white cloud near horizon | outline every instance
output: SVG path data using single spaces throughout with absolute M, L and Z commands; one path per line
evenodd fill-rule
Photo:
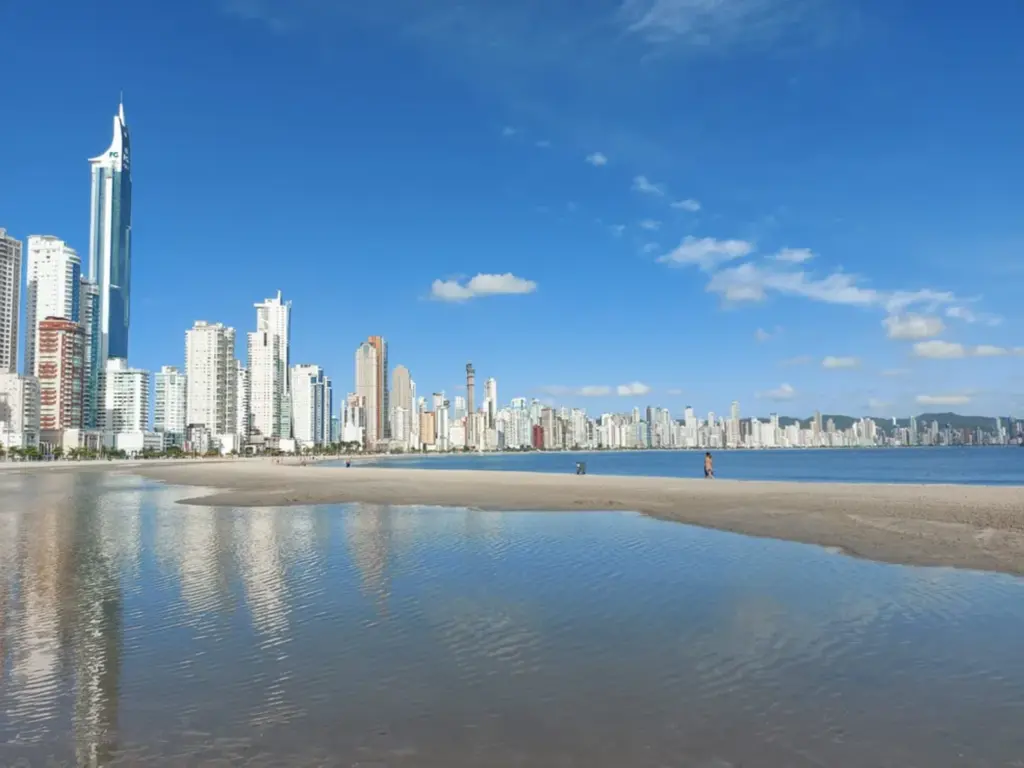
M 795 389 L 787 383 L 783 383 L 777 388 L 762 392 L 758 392 L 756 396 L 761 399 L 776 401 L 785 401 L 793 399 L 796 394 Z
M 776 261 L 793 264 L 799 264 L 804 263 L 813 259 L 815 255 L 810 249 L 804 248 L 784 248 L 771 257 Z
M 1021 354 L 1021 351 L 1000 346 L 985 344 L 967 347 L 960 343 L 940 340 L 932 340 L 916 343 L 913 348 L 914 356 L 931 359 L 959 359 L 967 357 L 1001 357 L 1013 354 Z
M 643 194 L 658 196 L 664 196 L 665 192 L 663 185 L 652 182 L 644 175 L 638 175 L 633 178 L 632 189 Z
M 970 396 L 966 395 L 918 395 L 915 399 L 917 404 L 927 406 L 950 406 L 967 404 L 971 402 Z
M 711 271 L 723 263 L 747 256 L 755 250 L 755 244 L 744 240 L 719 240 L 710 237 L 698 238 L 687 236 L 677 248 L 659 258 L 659 262 L 677 266 L 694 265 L 705 271 Z
M 822 361 L 822 367 L 826 369 L 849 369 L 859 367 L 860 363 L 859 359 L 855 357 L 848 357 L 826 356 Z
M 620 396 L 639 396 L 647 394 L 651 391 L 650 387 L 638 381 L 635 381 L 628 384 L 618 385 L 616 388 L 616 393 Z
M 549 385 L 539 389 L 547 395 L 558 396 L 601 397 L 616 395 L 621 397 L 640 396 L 651 393 L 651 388 L 642 382 L 636 381 L 626 384 L 621 384 L 615 387 L 604 385 L 587 385 L 579 387 L 572 387 L 561 385 Z
M 595 167 L 601 167 L 607 165 L 608 161 L 607 156 L 600 152 L 594 152 L 586 157 L 585 161 Z
M 480 273 L 464 283 L 454 280 L 435 280 L 431 287 L 431 297 L 437 300 L 451 302 L 461 302 L 476 298 L 499 295 L 521 295 L 534 293 L 538 287 L 536 282 L 516 276 L 511 273 L 497 274 Z

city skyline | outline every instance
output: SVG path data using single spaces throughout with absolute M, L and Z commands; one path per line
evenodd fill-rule
M 449 390 L 468 359 L 505 391 L 605 411 L 659 402 L 678 411 L 688 403 L 725 413 L 734 398 L 761 411 L 902 414 L 939 408 L 994 415 L 1024 409 L 1024 361 L 1015 281 L 1022 199 L 1012 139 L 1024 128 L 1024 116 L 1002 98 L 1023 55 L 1012 33 L 1020 11 L 1001 10 L 983 20 L 960 7 L 905 18 L 885 7 L 865 10 L 871 25 L 843 24 L 844 44 L 808 45 L 805 28 L 784 19 L 754 46 L 747 17 L 701 16 L 719 58 L 688 41 L 685 4 L 634 2 L 619 15 L 593 6 L 535 19 L 534 8 L 499 0 L 472 20 L 484 29 L 504 14 L 527 23 L 492 26 L 528 45 L 511 46 L 525 60 L 581 21 L 596 37 L 570 35 L 589 71 L 603 73 L 611 110 L 559 55 L 540 73 L 453 38 L 436 48 L 398 33 L 392 0 L 382 0 L 378 25 L 339 2 L 339 17 L 317 18 L 315 9 L 240 2 L 233 12 L 188 0 L 166 11 L 187 28 L 185 45 L 172 46 L 141 23 L 129 5 L 116 0 L 108 32 L 121 42 L 117 58 L 78 31 L 91 20 L 80 7 L 57 0 L 57 14 L 26 7 L 7 20 L 13 55 L 30 56 L 34 29 L 43 23 L 55 45 L 48 59 L 11 83 L 11 94 L 34 118 L 7 126 L 11 137 L 0 204 L 4 228 L 24 243 L 32 233 L 58 237 L 83 258 L 109 250 L 97 245 L 83 201 L 83 162 L 101 148 L 143 154 L 121 177 L 134 198 L 114 237 L 125 275 L 100 294 L 100 325 L 109 340 L 111 314 L 131 323 L 131 365 L 154 372 L 178 355 L 181 330 L 202 318 L 250 333 L 249 303 L 274 287 L 303 309 L 291 346 L 293 359 L 315 362 L 338 382 L 347 381 L 353 346 L 373 333 L 386 338 L 425 391 Z M 303 32 L 320 28 L 345 41 L 340 61 L 303 42 Z M 316 97 L 340 78 L 350 83 L 330 105 Z M 166 68 L 194 46 L 198 65 Z M 545 92 L 549 76 L 566 87 L 564 100 Z M 224 46 L 201 45 L 202 30 L 216 30 Z M 970 107 L 949 115 L 950 100 Z M 495 79 L 477 97 L 485 72 Z M 125 109 L 112 109 L 123 86 Z M 897 53 L 913 49 L 912 67 Z M 792 32 L 804 46 L 782 43 Z

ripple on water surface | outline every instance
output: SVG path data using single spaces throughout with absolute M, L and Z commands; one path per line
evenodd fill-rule
M 190 764 L 420 766 L 806 766 L 1007 765 L 1024 754 L 1024 660 L 1018 647 L 1024 624 L 1024 582 L 1013 578 L 941 569 L 915 569 L 866 563 L 798 544 L 740 537 L 621 513 L 546 514 L 358 505 L 279 509 L 209 509 L 174 504 L 189 492 L 100 474 L 84 479 L 69 473 L 61 479 L 10 477 L 0 515 L 0 737 L 4 759 L 92 764 Z

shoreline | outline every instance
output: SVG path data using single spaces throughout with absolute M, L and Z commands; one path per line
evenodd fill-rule
M 823 546 L 856 557 L 897 564 L 956 567 L 1024 575 L 1024 491 L 1018 486 L 805 483 L 564 474 L 476 470 L 407 469 L 358 466 L 346 467 L 225 461 L 203 465 L 131 467 L 123 470 L 169 484 L 213 489 L 213 494 L 180 500 L 183 505 L 249 507 L 352 503 L 357 502 L 405 506 L 468 507 L 499 511 L 631 511 L 666 520 L 749 535 Z

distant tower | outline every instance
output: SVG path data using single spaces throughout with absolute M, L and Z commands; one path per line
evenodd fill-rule
M 466 429 L 466 447 L 472 447 L 476 445 L 474 424 L 475 404 L 474 398 L 475 380 L 475 371 L 471 362 L 466 364 L 467 411 L 468 415 Z

